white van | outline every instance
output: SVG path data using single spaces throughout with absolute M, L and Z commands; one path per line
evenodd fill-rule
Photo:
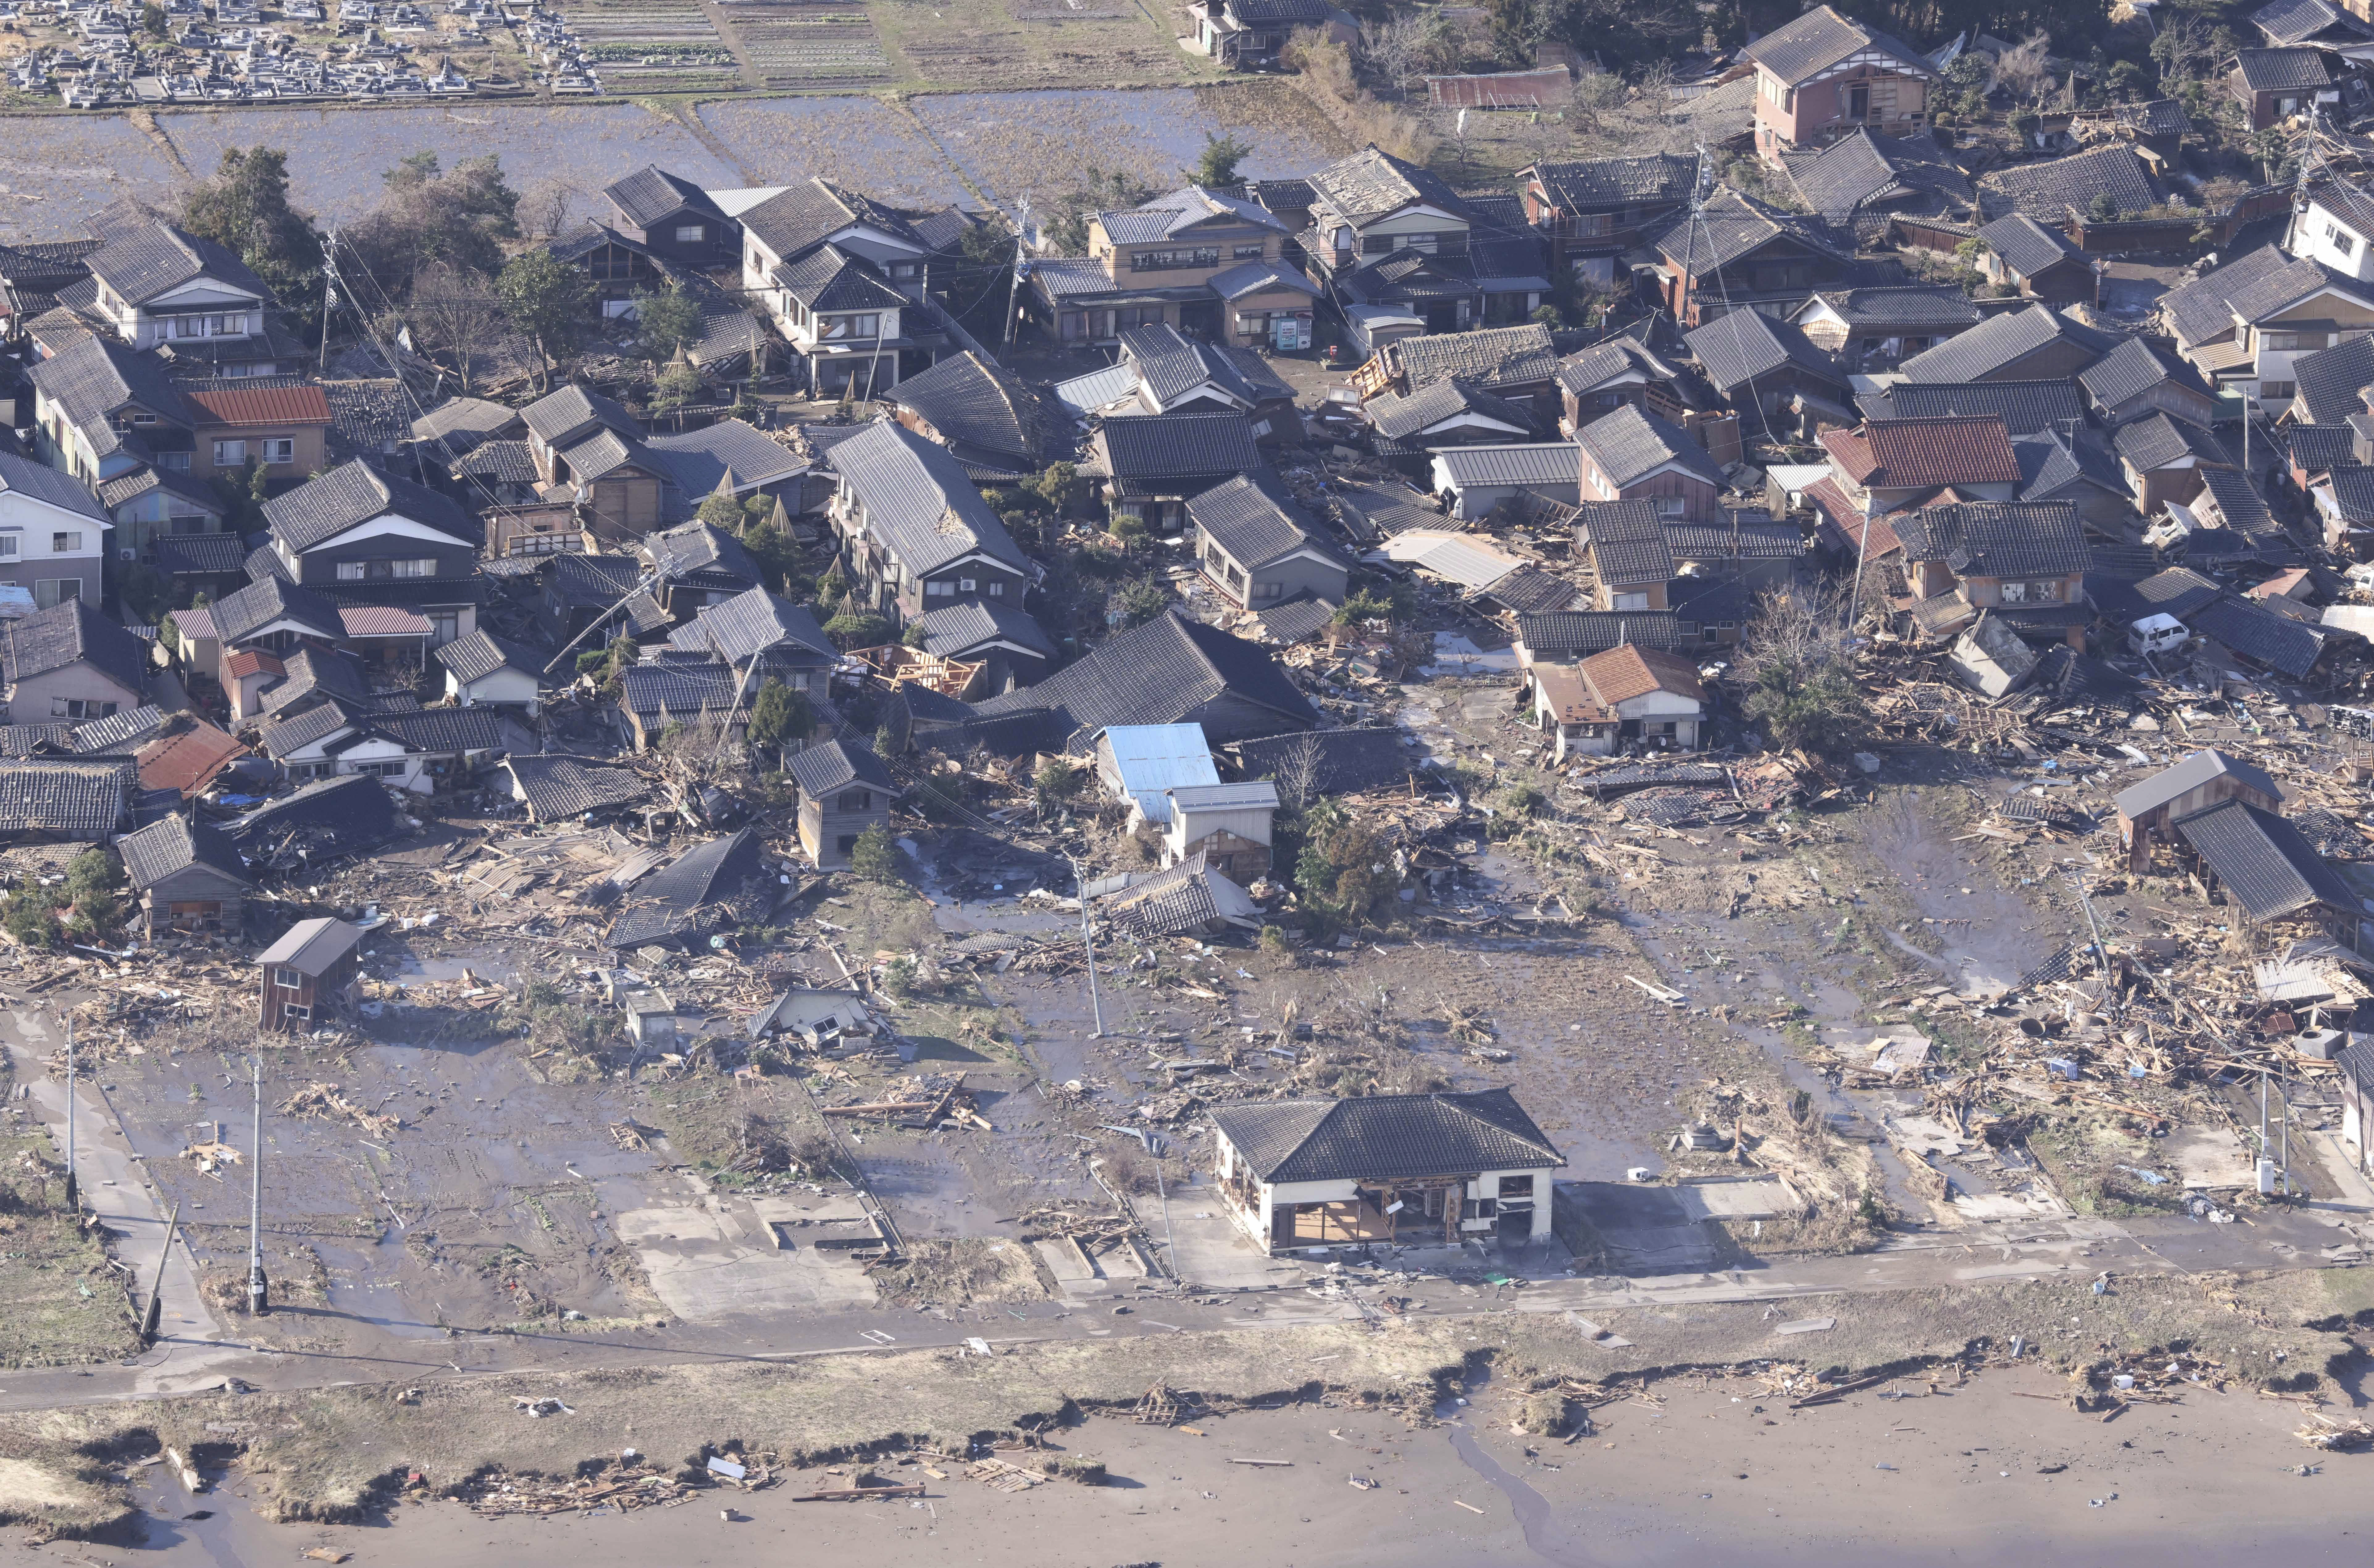
M 2138 655 L 2155 655 L 2166 653 L 2180 647 L 2190 640 L 2189 630 L 2172 615 L 2162 612 L 2132 622 L 2127 640 L 2131 651 Z

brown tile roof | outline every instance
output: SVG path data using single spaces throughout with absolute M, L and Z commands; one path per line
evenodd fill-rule
M 1822 532 L 1847 552 L 1863 552 L 1870 559 L 1877 559 L 1903 546 L 1887 517 L 1869 520 L 1869 540 L 1864 540 L 1865 521 L 1860 509 L 1843 494 L 1833 478 L 1826 477 L 1810 485 L 1805 493 L 1823 515 Z
M 221 729 L 199 720 L 188 731 L 154 741 L 135 754 L 141 784 L 145 790 L 176 789 L 187 800 L 203 793 L 229 764 L 249 749 Z
M 1665 651 L 1626 643 L 1583 659 L 1577 667 L 1602 703 L 1609 706 L 1658 690 L 1703 701 L 1706 695 L 1693 663 Z
M 274 655 L 256 649 L 246 649 L 234 653 L 226 663 L 226 671 L 234 680 L 261 673 L 285 676 L 287 672 L 281 661 Z
M 2002 416 L 1987 416 L 1869 421 L 1861 434 L 1826 430 L 1821 442 L 1858 485 L 1895 488 L 1998 483 L 2016 484 L 2022 476 Z
M 325 394 L 319 385 L 250 387 L 217 385 L 204 388 L 182 388 L 181 397 L 191 406 L 199 425 L 249 426 L 329 423 L 332 416 Z

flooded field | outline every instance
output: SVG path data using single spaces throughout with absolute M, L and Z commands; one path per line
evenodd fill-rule
M 907 108 L 872 97 L 811 97 L 721 100 L 699 108 L 699 123 L 738 161 L 744 178 L 755 183 L 774 184 L 819 176 L 852 186 L 889 203 L 920 205 L 976 201 Z

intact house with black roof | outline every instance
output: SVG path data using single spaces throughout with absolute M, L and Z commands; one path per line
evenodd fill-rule
M 2215 392 L 2192 364 L 2173 352 L 2159 349 L 2143 337 L 2131 337 L 2079 372 L 2076 379 L 2101 424 L 2114 428 L 2158 411 L 2206 429 L 2216 422 L 2218 411 Z
M 1755 130 L 1757 150 L 1767 161 L 1778 164 L 1783 152 L 1819 145 L 1860 126 L 1902 136 L 1924 129 L 1929 123 L 1928 91 L 1940 76 L 1924 55 L 1890 35 L 1851 19 L 1824 4 L 1742 47 L 1739 54 L 1756 66 Z
M 857 599 L 900 627 L 932 610 L 969 601 L 1018 606 L 1036 578 L 1031 565 L 954 455 L 895 421 L 882 420 L 833 447 L 831 461 L 839 484 L 828 511 L 840 544 L 840 557 Z
M 1064 749 L 1085 752 L 1108 726 L 1200 723 L 1210 744 L 1315 728 L 1320 716 L 1278 662 L 1264 649 L 1222 630 L 1168 613 L 1105 639 L 1077 661 L 1055 671 L 1034 685 L 971 705 L 963 722 L 1017 751 Z
M 650 750 L 672 725 L 682 724 L 733 743 L 746 733 L 753 704 L 764 678 L 708 654 L 689 654 L 670 648 L 622 670 L 619 678 L 621 694 L 614 708 L 623 743 L 633 751 Z
M 773 678 L 793 690 L 822 698 L 828 692 L 829 676 L 840 657 L 810 611 L 757 585 L 700 609 L 690 622 L 669 632 L 668 646 L 688 655 L 713 657 L 739 670 L 757 664 L 753 686 Z
M 1968 417 L 1992 415 L 2001 418 L 2011 436 L 2016 438 L 2085 423 L 2086 413 L 2084 396 L 2072 379 L 1918 383 L 1900 381 L 1855 396 L 1856 407 L 1868 419 Z
M 342 606 L 385 604 L 415 610 L 429 622 L 431 644 L 442 644 L 475 630 L 484 589 L 476 567 L 485 527 L 457 503 L 438 492 L 382 474 L 359 458 L 264 503 L 269 570 Z
M 1285 221 L 1258 204 L 1223 191 L 1190 185 L 1135 208 L 1094 214 L 1087 220 L 1089 256 L 1043 259 L 1028 263 L 1028 305 L 1067 346 L 1118 343 L 1133 330 L 1171 327 L 1189 336 L 1222 346 L 1297 349 L 1310 346 L 1317 287 L 1287 253 L 1291 241 Z
M 1186 8 L 1193 31 L 1180 41 L 1232 69 L 1250 70 L 1272 67 L 1295 31 L 1315 29 L 1348 49 L 1358 37 L 1358 25 L 1348 13 L 1322 0 L 1192 0 Z
M 118 849 L 138 907 L 141 935 L 152 941 L 164 931 L 236 936 L 242 930 L 245 901 L 255 893 L 254 883 L 229 833 L 194 815 L 175 812 L 118 839 Z
M 2214 431 L 2190 421 L 2156 412 L 2115 428 L 2110 438 L 2135 507 L 2146 518 L 2157 516 L 2168 504 L 2189 505 L 2203 493 L 2207 470 L 2237 468 L 2236 455 Z
M 73 598 L 0 625 L 0 680 L 5 680 L 7 721 L 21 724 L 100 719 L 146 704 L 150 645 L 99 609 L 94 602 Z
M 244 345 L 267 336 L 266 314 L 276 303 L 270 290 L 237 255 L 212 240 L 201 239 L 126 202 L 103 211 L 93 226 L 104 243 L 83 258 L 91 286 L 61 291 L 60 300 L 104 320 L 124 345 L 139 351 L 161 346 L 215 348 L 230 340 Z
M 734 263 L 741 252 L 741 228 L 703 188 L 691 181 L 649 164 L 641 170 L 608 185 L 602 193 L 614 208 L 618 232 L 657 252 L 688 266 L 707 270 Z
M 1906 285 L 1816 292 L 1788 319 L 1811 345 L 1836 361 L 1822 368 L 1833 380 L 1846 374 L 1879 372 L 1979 324 L 1982 318 L 1980 309 L 1959 289 L 1941 286 Z M 1833 396 L 1843 402 L 1843 389 Z
M 1902 544 L 1907 592 L 1899 604 L 1918 637 L 1946 638 L 1966 628 L 1982 611 L 2031 640 L 2064 642 L 2079 651 L 2094 614 L 2084 586 L 2090 556 L 2081 521 L 2067 503 L 1952 502 L 1933 504 L 1891 520 Z
M 903 790 L 876 753 L 863 742 L 836 740 L 805 749 L 791 760 L 789 770 L 799 790 L 798 831 L 803 849 L 820 871 L 847 867 L 859 837 L 887 821 L 890 808 Z
M 511 708 L 534 718 L 538 712 L 547 654 L 528 649 L 479 628 L 435 648 L 434 658 L 442 668 L 445 695 L 461 707 Z
M 1470 1092 L 1375 1095 L 1350 1099 L 1239 1102 L 1208 1112 L 1216 1133 L 1213 1173 L 1230 1217 L 1270 1256 L 1323 1248 L 1377 1246 L 1454 1246 L 1488 1237 L 1506 1247 L 1545 1242 L 1552 1233 L 1552 1175 L 1567 1164 L 1508 1088 Z
M 1574 549 L 1578 557 L 1589 563 L 1593 572 L 1593 609 L 1607 611 L 1666 611 L 1668 587 L 1678 572 L 1667 540 L 1665 521 L 1653 501 L 1644 497 L 1606 502 L 1584 501 L 1578 509 L 1574 525 Z
M 2119 339 L 2077 323 L 2042 303 L 1990 317 L 1978 325 L 1903 361 L 1897 369 L 1904 380 L 1917 382 L 2027 381 L 2070 377 L 2114 348 Z
M 655 579 L 648 592 L 668 617 L 680 626 L 690 621 L 705 607 L 721 604 L 746 592 L 759 582 L 759 569 L 739 540 L 711 524 L 698 521 L 645 535 L 635 551 Z
M 2099 275 L 2093 262 L 2060 231 L 2024 213 L 2016 212 L 1982 226 L 1977 235 L 1984 244 L 1977 263 L 1981 274 L 1995 284 L 2015 286 L 2023 296 L 2052 304 L 2099 302 Z
M 1690 331 L 1684 338 L 1707 383 L 1744 416 L 1755 411 L 1770 417 L 1793 400 L 1805 396 L 1817 399 L 1848 418 L 1849 375 L 1842 363 L 1796 323 L 1752 310 L 1731 311 Z
M 1241 609 L 1263 609 L 1303 594 L 1340 605 L 1347 596 L 1349 564 L 1275 474 L 1265 470 L 1237 475 L 1187 500 L 1186 514 L 1194 531 L 1196 560 L 1204 577 L 1231 603 Z
M 1431 171 L 1371 146 L 1312 173 L 1309 227 L 1297 240 L 1317 275 L 1343 295 L 1345 321 L 1356 348 L 1369 353 L 1400 337 L 1523 321 L 1550 291 L 1548 247 L 1528 225 L 1522 204 L 1513 197 L 1461 197 Z
M 1246 348 L 1190 339 L 1168 324 L 1133 329 L 1119 335 L 1120 358 L 1112 365 L 1055 385 L 1052 394 L 1074 417 L 1104 419 L 1158 414 L 1242 413 L 1252 421 L 1254 433 L 1264 446 L 1300 445 L 1304 433 L 1293 390 L 1259 354 Z
M 572 383 L 555 390 L 521 411 L 544 497 L 578 509 L 588 532 L 606 544 L 629 544 L 664 521 L 664 493 L 673 479 L 665 462 L 646 444 L 640 423 L 616 401 Z
M 1227 479 L 1266 465 L 1250 422 L 1241 414 L 1148 415 L 1108 421 L 1095 432 L 1078 473 L 1099 483 L 1113 517 L 1135 517 L 1158 534 L 1168 534 L 1183 525 L 1186 499 Z
M 2114 802 L 2121 841 L 2133 874 L 2150 874 L 2156 844 L 2176 844 L 2175 821 L 2228 800 L 2242 802 L 2271 813 L 2280 812 L 2284 795 L 2277 783 L 2258 766 L 2215 749 L 2202 749 L 2118 793 Z
M 2323 47 L 2296 47 L 2240 50 L 2224 76 L 2228 91 L 2242 107 L 2250 130 L 2262 130 L 2321 110 L 2345 123 L 2364 113 L 2369 103 L 2364 64 Z
M 2286 412 L 2296 392 L 2294 368 L 2298 358 L 2374 329 L 2374 285 L 2328 263 L 2268 245 L 2232 260 L 2169 291 L 2160 301 L 2160 318 L 2178 347 L 2218 390 L 2248 395 L 2270 416 Z M 2293 244 L 2313 247 L 2321 237 L 2294 226 Z
M 1668 420 L 1628 405 L 1606 415 L 1575 432 L 1581 457 L 1579 494 L 1584 501 L 1649 500 L 1662 517 L 1703 521 L 1717 517 L 1723 483 L 1722 472 L 1696 439 Z
M 288 715 L 276 713 L 262 728 L 261 746 L 293 783 L 352 775 L 368 776 L 412 793 L 433 794 L 463 788 L 512 750 L 534 750 L 535 735 L 508 709 L 491 707 L 394 709 L 361 705 L 349 698 L 333 697 Z
M 1642 233 L 1686 205 L 1694 190 L 1698 167 L 1695 158 L 1675 154 L 1658 154 L 1646 157 L 1536 162 L 1516 174 L 1527 222 L 1552 241 L 1554 264 L 1563 264 L 1581 279 L 1604 287 L 1615 283 L 1618 258 L 1639 242 Z
M 902 380 L 884 397 L 899 424 L 947 450 L 970 469 L 1019 475 L 1035 474 L 1056 462 L 1071 460 L 1076 454 L 1080 436 L 1071 412 L 1056 394 L 1024 379 L 983 354 L 967 349 Z
M 1817 218 L 1785 213 L 1727 186 L 1713 192 L 1698 212 L 1679 214 L 1649 243 L 1654 257 L 1635 273 L 1644 298 L 1669 312 L 1683 327 L 1694 327 L 1728 310 L 1793 304 L 1816 292 L 1901 278 L 1900 271 L 1882 277 L 1858 261 L 1851 237 L 1840 237 Z

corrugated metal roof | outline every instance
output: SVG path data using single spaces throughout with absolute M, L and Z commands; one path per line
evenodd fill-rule
M 1173 788 L 1216 785 L 1219 781 L 1205 731 L 1199 723 L 1108 727 L 1102 737 L 1120 777 L 1122 792 L 1135 800 L 1147 821 L 1167 823 L 1169 812 L 1163 792 Z
M 1469 536 L 1428 530 L 1410 530 L 1395 536 L 1386 544 L 1387 558 L 1405 562 L 1473 591 L 1481 591 L 1524 563 Z
M 1452 486 L 1579 483 L 1580 446 L 1573 442 L 1471 445 L 1437 451 L 1434 461 L 1439 472 Z

